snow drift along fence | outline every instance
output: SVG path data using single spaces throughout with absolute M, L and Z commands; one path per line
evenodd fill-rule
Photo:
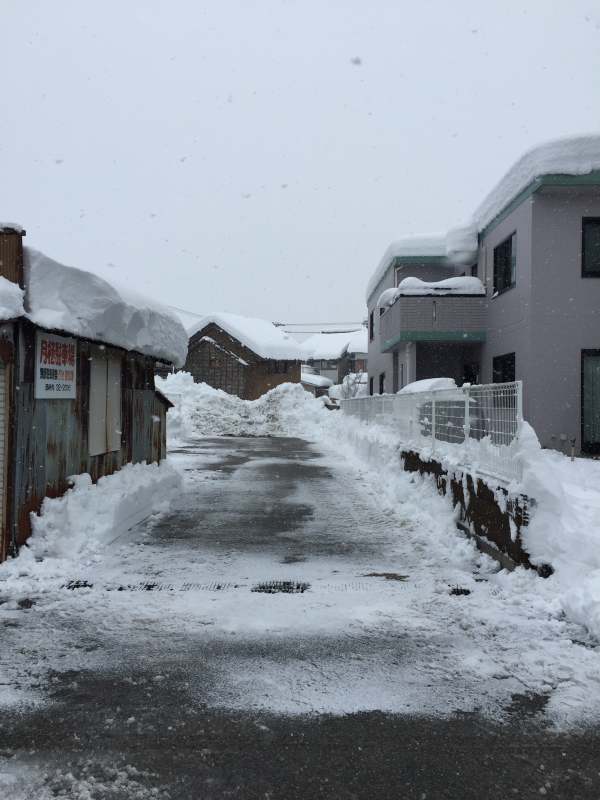
M 393 395 L 378 395 L 342 400 L 342 408 L 345 413 L 369 423 L 375 423 L 388 428 L 399 437 L 406 449 L 421 451 L 425 449 L 432 458 L 443 459 L 459 466 L 504 480 L 519 480 L 522 475 L 522 466 L 516 452 L 522 421 L 522 381 L 484 385 L 464 385 L 460 388 L 435 390 Z

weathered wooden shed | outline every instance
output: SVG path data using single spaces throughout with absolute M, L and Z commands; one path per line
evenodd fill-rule
M 185 356 L 188 336 L 177 318 L 137 297 L 130 299 L 96 275 L 62 265 L 22 245 L 23 230 L 0 226 L 0 447 L 0 561 L 25 542 L 30 533 L 30 513 L 38 511 L 44 498 L 63 495 L 73 474 L 89 473 L 94 481 L 132 462 L 157 462 L 166 456 L 166 412 L 171 403 L 154 388 L 154 366 L 157 360 L 181 363 Z
M 213 387 L 238 396 L 243 399 L 253 400 L 279 385 L 288 382 L 299 383 L 301 379 L 300 365 L 301 353 L 298 345 L 283 331 L 272 323 L 264 320 L 241 317 L 237 315 L 221 313 L 206 317 L 190 331 L 190 335 L 187 358 L 183 369 L 190 372 L 196 382 L 204 382 Z

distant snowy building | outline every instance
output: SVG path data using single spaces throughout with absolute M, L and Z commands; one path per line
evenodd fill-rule
M 341 383 L 346 374 L 366 371 L 368 346 L 367 331 L 363 325 L 358 328 L 350 331 L 322 332 L 313 334 L 302 343 L 305 361 L 321 375 L 330 379 L 334 384 Z
M 299 344 L 281 329 L 269 321 L 225 313 L 217 313 L 206 316 L 190 329 L 188 350 L 184 369 L 191 373 L 196 382 L 202 382 L 244 399 L 256 399 L 266 392 L 282 383 L 290 382 L 299 383 L 301 378 L 300 366 L 303 355 Z
M 531 150 L 518 161 L 478 207 L 468 225 L 443 235 L 400 239 L 389 246 L 367 285 L 369 332 L 369 393 L 394 393 L 411 381 L 444 376 L 461 383 L 523 380 L 524 417 L 532 424 L 544 446 L 566 449 L 572 439 L 578 452 L 600 454 L 600 135 L 558 140 Z
M 0 223 L 0 561 L 24 543 L 30 533 L 30 512 L 38 512 L 45 497 L 58 497 L 69 488 L 71 476 L 88 472 L 94 480 L 114 472 L 128 462 L 159 461 L 166 455 L 166 410 L 171 403 L 154 388 L 154 365 L 159 361 L 181 366 L 187 351 L 187 334 L 178 319 L 165 309 L 128 290 L 118 289 L 92 273 L 63 265 L 32 249 L 23 247 L 24 232 L 18 225 Z

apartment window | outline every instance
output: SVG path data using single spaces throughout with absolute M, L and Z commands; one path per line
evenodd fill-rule
M 515 352 L 493 357 L 493 383 L 500 383 L 515 381 L 515 369 L 516 365 Z
M 372 310 L 369 315 L 369 339 L 371 342 L 374 338 L 374 313 Z
M 374 379 L 375 378 L 371 377 L 369 379 L 369 395 L 372 396 L 373 396 L 374 392 Z
M 384 394 L 385 392 L 385 373 L 380 373 L 379 378 L 379 394 Z
M 513 234 L 496 247 L 494 249 L 494 257 L 493 290 L 494 294 L 501 294 L 516 285 L 516 233 Z
M 474 277 L 478 277 L 478 265 L 477 263 L 473 265 L 472 266 L 470 272 L 471 276 Z
M 583 218 L 582 223 L 582 277 L 600 277 L 600 218 Z
M 121 359 L 107 354 L 99 348 L 93 350 L 90 365 L 89 424 L 88 440 L 89 454 L 93 456 L 121 450 Z

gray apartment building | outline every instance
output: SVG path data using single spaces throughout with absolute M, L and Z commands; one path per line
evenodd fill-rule
M 483 383 L 523 380 L 524 417 L 533 426 L 543 446 L 565 450 L 572 438 L 579 453 L 600 453 L 600 137 L 583 137 L 550 143 L 527 153 L 484 200 L 468 226 L 439 237 L 401 240 L 390 245 L 368 286 L 369 342 L 368 365 L 370 393 L 396 392 L 408 382 L 431 377 L 453 377 L 459 384 L 467 381 Z

